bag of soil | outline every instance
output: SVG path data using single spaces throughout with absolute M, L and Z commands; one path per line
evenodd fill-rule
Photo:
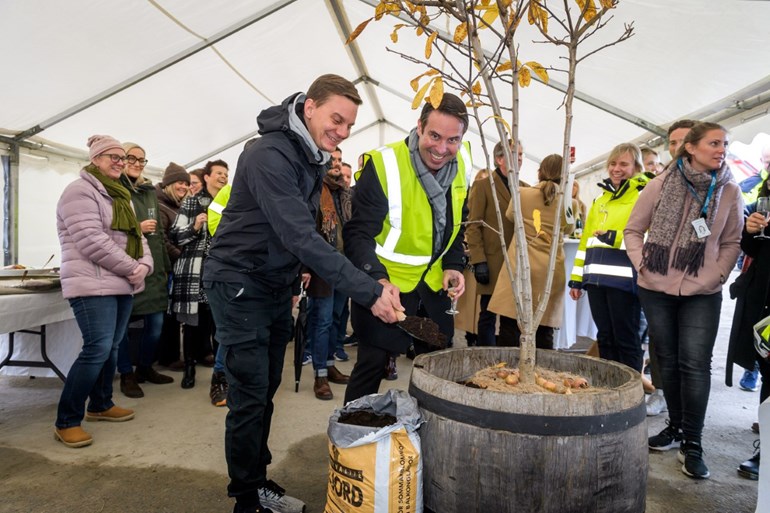
M 423 422 L 416 400 L 402 390 L 390 390 L 383 394 L 374 394 L 360 398 L 335 411 L 331 416 L 328 429 L 329 443 L 329 478 L 325 513 L 423 513 L 422 462 L 419 436 L 416 431 Z

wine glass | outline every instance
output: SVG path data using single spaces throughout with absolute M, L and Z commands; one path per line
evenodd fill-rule
M 147 209 L 147 213 L 148 219 L 157 220 L 156 215 L 156 208 L 154 207 L 148 207 Z M 148 236 L 152 236 L 156 234 L 155 230 L 152 232 L 147 234 Z
M 460 313 L 457 309 L 457 305 L 458 297 L 457 298 L 455 287 L 450 287 L 447 289 L 447 293 L 451 300 L 450 308 L 444 312 L 447 314 L 452 315 L 456 315 Z
M 756 205 L 756 212 L 763 215 L 767 221 L 770 212 L 770 197 L 758 197 Z M 759 234 L 755 235 L 755 238 L 770 238 L 764 234 L 764 229 L 762 229 Z

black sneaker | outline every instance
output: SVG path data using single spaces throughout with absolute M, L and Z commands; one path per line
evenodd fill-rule
M 756 440 L 754 444 L 755 450 L 755 454 L 749 459 L 740 464 L 737 471 L 740 476 L 751 480 L 758 480 L 760 461 L 760 447 L 759 440 Z
M 683 463 L 682 472 L 688 476 L 697 479 L 706 479 L 711 475 L 703 459 L 703 450 L 699 442 L 682 441 L 678 455 L 679 463 Z
M 263 487 L 259 488 L 258 495 L 260 502 L 264 508 L 269 508 L 275 513 L 304 513 L 305 509 L 305 504 L 300 500 L 290 496 L 286 495 L 286 491 L 272 480 L 268 480 Z
M 648 438 L 648 445 L 649 449 L 657 451 L 666 451 L 675 448 L 680 445 L 682 438 L 682 433 L 681 429 L 672 425 L 669 420 L 666 420 L 667 427 L 657 435 Z
M 210 397 L 212 405 L 219 407 L 226 406 L 226 402 L 228 390 L 228 384 L 224 372 L 214 372 L 212 375 L 210 389 Z

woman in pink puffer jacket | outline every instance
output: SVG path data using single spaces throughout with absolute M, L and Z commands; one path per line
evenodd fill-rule
M 133 295 L 144 289 L 144 279 L 153 269 L 153 261 L 133 210 L 129 191 L 118 181 L 125 163 L 125 152 L 119 142 L 110 136 L 94 135 L 88 141 L 91 163 L 81 170 L 80 177 L 65 189 L 57 205 L 57 228 L 62 249 L 61 277 L 63 294 L 69 301 L 83 336 L 83 346 L 67 377 L 59 403 L 54 437 L 69 447 L 83 447 L 92 443 L 92 437 L 80 427 L 82 420 L 126 421 L 134 417 L 134 411 L 115 406 L 112 400 L 112 387 L 119 344 L 126 330 L 132 307 Z M 89 397 L 90 401 L 86 412 L 85 403 Z

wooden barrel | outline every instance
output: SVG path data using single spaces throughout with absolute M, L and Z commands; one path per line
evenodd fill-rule
M 648 465 L 646 412 L 640 374 L 623 365 L 595 358 L 552 351 L 537 350 L 537 365 L 552 370 L 571 372 L 586 377 L 592 385 L 608 389 L 598 393 L 565 395 L 549 393 L 528 395 L 503 393 L 471 388 L 458 384 L 482 368 L 503 361 L 514 367 L 518 364 L 518 348 L 475 347 L 464 349 L 450 349 L 422 355 L 415 359 L 408 392 L 417 400 L 426 421 L 420 430 L 424 468 L 424 504 L 427 510 L 439 513 L 465 512 L 644 513 Z

